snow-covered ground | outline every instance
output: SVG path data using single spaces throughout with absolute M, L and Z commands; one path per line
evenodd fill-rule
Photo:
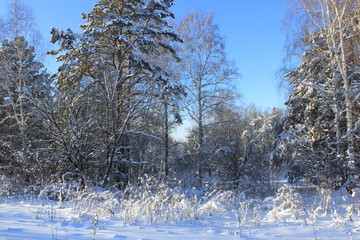
M 155 240 L 182 239 L 272 239 L 280 240 L 285 239 L 332 239 L 336 240 L 353 239 L 360 239 L 360 226 L 358 198 L 346 196 L 346 193 L 335 192 L 330 195 L 323 193 L 322 197 L 309 195 L 309 199 L 301 198 L 301 202 L 298 195 L 285 189 L 278 197 L 262 201 L 249 201 L 240 203 L 230 211 L 225 212 L 219 210 L 224 202 L 209 201 L 203 205 L 197 207 L 201 213 L 194 213 L 195 218 L 186 220 L 161 221 L 157 218 L 156 223 L 151 223 L 144 218 L 140 218 L 133 224 L 126 223 L 121 213 L 121 208 L 109 210 L 108 214 L 98 211 L 87 211 L 72 203 L 60 202 L 28 197 L 18 198 L 12 197 L 0 198 L 0 239 L 10 239 L 14 240 L 29 239 L 100 239 L 151 239 Z M 309 200 L 316 204 L 308 204 Z

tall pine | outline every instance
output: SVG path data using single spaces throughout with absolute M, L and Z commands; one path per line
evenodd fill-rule
M 58 140 L 61 146 L 59 150 L 63 159 L 69 163 L 73 171 L 88 178 L 103 179 L 101 184 L 105 185 L 110 182 L 127 182 L 134 172 L 133 168 L 137 163 L 132 164 L 132 154 L 131 139 L 140 132 L 134 128 L 139 117 L 145 110 L 152 106 L 151 97 L 157 84 L 165 85 L 168 80 L 167 72 L 149 60 L 153 57 L 168 52 L 176 58 L 175 50 L 168 44 L 181 39 L 172 31 L 167 19 L 174 16 L 169 9 L 173 1 L 137 0 L 100 0 L 88 14 L 82 14 L 86 22 L 81 27 L 84 31 L 80 34 L 75 34 L 71 30 L 63 31 L 52 28 L 52 42 L 60 44 L 60 49 L 51 53 L 58 55 L 57 60 L 62 63 L 55 77 L 58 90 L 57 95 L 61 118 L 54 120 L 63 126 L 58 129 L 68 128 L 67 137 L 61 136 Z M 86 144 L 87 154 L 81 159 L 76 155 L 70 154 L 77 151 L 77 146 Z M 72 163 L 86 163 L 88 167 L 80 169 Z M 96 167 L 98 175 L 94 176 L 88 168 L 92 166 Z M 81 130 L 85 123 L 88 130 Z M 77 135 L 73 129 L 80 131 Z M 67 124 L 70 120 L 74 125 Z M 79 121 L 84 123 L 78 126 Z
M 42 167 L 43 161 L 42 157 L 43 151 L 46 147 L 45 143 L 47 138 L 44 132 L 44 123 L 40 116 L 38 107 L 41 102 L 49 98 L 51 90 L 49 76 L 43 68 L 44 67 L 36 58 L 35 48 L 29 45 L 24 37 L 18 36 L 11 40 L 4 40 L 0 49 L 0 149 L 1 168 L 4 170 L 5 175 L 21 183 L 28 183 L 35 184 L 44 173 Z

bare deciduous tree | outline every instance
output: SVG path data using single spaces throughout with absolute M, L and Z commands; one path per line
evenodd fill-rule
M 212 114 L 217 107 L 228 99 L 234 97 L 236 94 L 230 90 L 231 80 L 238 76 L 237 69 L 231 61 L 229 61 L 226 55 L 224 40 L 220 34 L 218 26 L 214 22 L 214 16 L 211 14 L 201 14 L 196 12 L 189 15 L 179 23 L 178 30 L 184 42 L 179 48 L 179 53 L 182 59 L 183 71 L 182 77 L 184 80 L 187 97 L 185 106 L 190 117 L 196 124 L 196 146 L 196 151 L 202 152 L 206 146 L 204 142 L 206 133 L 206 127 L 212 120 Z M 202 161 L 200 155 L 197 161 Z M 203 163 L 197 163 L 198 167 Z

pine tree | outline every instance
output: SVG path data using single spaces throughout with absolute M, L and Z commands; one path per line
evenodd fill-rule
M 358 133 L 355 122 L 359 115 L 358 107 L 359 101 L 359 90 L 357 86 L 359 73 L 359 54 L 356 54 L 359 43 L 359 30 L 356 18 L 359 14 L 358 5 L 351 1 L 305 0 L 301 2 L 304 13 L 301 37 L 298 42 L 303 48 L 304 52 L 301 57 L 301 63 L 295 70 L 285 74 L 293 86 L 293 91 L 287 103 L 289 107 L 289 113 L 284 123 L 283 141 L 279 145 L 285 154 L 284 158 L 292 159 L 292 167 L 290 173 L 292 180 L 304 177 L 317 184 L 323 184 L 327 187 L 337 187 L 343 185 L 347 178 L 358 175 L 359 169 L 359 156 L 355 139 L 358 139 Z
M 41 155 L 41 149 L 45 148 L 44 140 L 48 139 L 44 135 L 44 131 L 43 121 L 40 116 L 38 106 L 39 102 L 43 101 L 49 97 L 51 88 L 48 74 L 43 69 L 43 64 L 37 61 L 34 47 L 29 46 L 25 38 L 20 36 L 10 40 L 4 40 L 0 49 L 0 141 L 1 149 L 0 158 L 2 159 L 1 163 L 12 168 L 8 172 L 12 177 L 21 176 L 17 180 L 35 183 L 38 178 L 39 171 L 43 175 L 41 167 L 42 162 Z
M 70 30 L 64 31 L 52 29 L 52 43 L 60 43 L 60 48 L 52 53 L 58 55 L 57 60 L 62 62 L 56 77 L 56 82 L 58 89 L 58 102 L 64 102 L 62 116 L 67 119 L 67 105 L 71 108 L 81 106 L 82 101 L 90 101 L 89 108 L 79 117 L 87 119 L 92 118 L 92 125 L 99 129 L 90 142 L 96 142 L 97 147 L 90 152 L 97 152 L 96 160 L 100 162 L 99 177 L 103 177 L 103 186 L 115 179 L 111 177 L 122 178 L 116 181 L 127 182 L 131 167 L 131 139 L 136 131 L 136 122 L 144 111 L 152 106 L 151 97 L 157 84 L 165 85 L 168 80 L 167 74 L 162 68 L 150 61 L 151 57 L 168 52 L 176 59 L 176 53 L 169 43 L 173 41 L 180 41 L 179 37 L 172 31 L 166 19 L 174 15 L 168 10 L 173 1 L 135 0 L 100 0 L 88 14 L 83 14 L 86 23 L 81 26 L 83 30 L 83 34 L 75 34 Z M 106 163 L 102 162 L 102 159 L 106 159 Z

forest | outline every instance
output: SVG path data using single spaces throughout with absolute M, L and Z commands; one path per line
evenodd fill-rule
M 227 58 L 224 38 L 211 13 L 194 12 L 179 20 L 171 11 L 173 0 L 99 0 L 89 13 L 81 14 L 84 22 L 79 33 L 69 29 L 51 29 L 51 42 L 55 48 L 46 54 L 55 56 L 59 66 L 56 72 L 50 74 L 42 60 L 30 14 L 20 1 L 10 2 L 8 14 L 0 17 L 0 196 L 7 196 L 27 193 L 44 194 L 55 200 L 67 200 L 65 190 L 82 191 L 97 189 L 132 194 L 146 185 L 159 192 L 161 187 L 201 190 L 204 194 L 214 191 L 240 192 L 250 198 L 264 198 L 276 193 L 279 180 L 296 186 L 303 185 L 334 191 L 346 187 L 350 193 L 360 186 L 360 3 L 354 0 L 301 0 L 290 10 L 292 29 L 288 31 L 289 58 L 296 59 L 296 66 L 282 68 L 283 80 L 290 88 L 285 109 L 277 108 L 265 112 L 254 106 L 240 106 L 238 100 L 241 95 L 231 81 L 241 74 L 236 65 Z M 173 139 L 173 131 L 185 121 L 191 121 L 192 127 L 185 142 Z

